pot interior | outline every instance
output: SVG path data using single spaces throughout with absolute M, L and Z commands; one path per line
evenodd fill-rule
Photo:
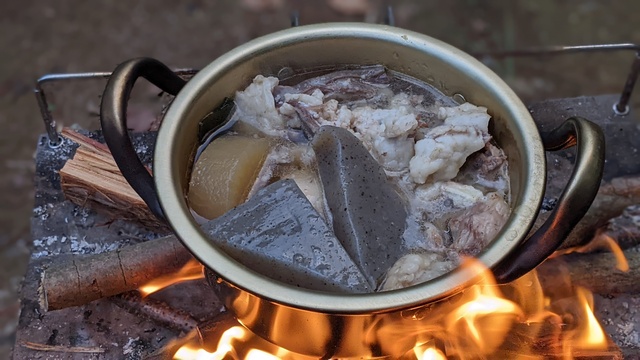
M 155 178 L 162 205 L 173 228 L 188 248 L 207 266 L 227 282 L 262 298 L 290 306 L 324 311 L 353 313 L 385 311 L 407 307 L 444 297 L 468 285 L 475 277 L 464 269 L 459 269 L 433 280 L 410 288 L 382 293 L 358 295 L 346 295 L 319 293 L 282 284 L 246 268 L 215 248 L 191 217 L 185 197 L 194 150 L 197 146 L 198 124 L 204 116 L 219 105 L 225 97 L 233 97 L 235 92 L 245 88 L 257 74 L 276 76 L 285 66 L 297 72 L 320 67 L 360 64 L 365 65 L 381 64 L 391 69 L 429 83 L 447 95 L 461 94 L 468 102 L 487 107 L 491 117 L 490 132 L 508 156 L 511 186 L 511 215 L 503 229 L 477 258 L 490 268 L 509 254 L 524 238 L 533 223 L 543 194 L 545 174 L 544 153 L 536 127 L 525 106 L 500 78 L 472 57 L 444 43 L 420 34 L 389 26 L 341 23 L 314 25 L 292 28 L 256 39 L 225 54 L 199 72 L 177 96 L 166 115 L 158 137 L 154 165 Z

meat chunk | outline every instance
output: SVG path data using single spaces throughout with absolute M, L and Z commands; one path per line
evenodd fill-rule
M 352 110 L 353 118 L 352 122 L 355 132 L 376 159 L 388 171 L 396 172 L 408 169 L 409 161 L 413 155 L 413 149 L 414 139 L 409 137 L 417 127 L 418 123 L 415 114 L 410 112 L 404 107 L 385 109 L 373 109 L 369 106 Z
M 427 220 L 421 213 L 410 213 L 407 223 L 407 226 L 403 235 L 404 247 L 411 251 L 422 251 L 426 250 L 431 252 L 444 253 L 446 250 L 445 240 L 440 230 L 432 223 Z
M 287 116 L 298 115 L 301 121 L 314 128 L 324 125 L 329 125 L 349 130 L 360 139 L 371 154 L 388 172 L 402 172 L 408 170 L 409 162 L 414 152 L 414 140 L 412 136 L 418 125 L 416 116 L 406 102 L 391 100 L 393 107 L 384 109 L 367 106 L 360 107 L 350 110 L 346 105 L 340 105 L 334 98 L 323 103 L 321 98 L 317 97 L 323 93 L 316 89 L 313 96 L 302 94 L 284 94 L 285 101 L 280 108 L 280 113 Z
M 434 128 L 426 133 L 424 138 L 415 143 L 415 155 L 410 161 L 409 167 L 412 180 L 417 183 L 424 184 L 429 178 L 434 181 L 445 181 L 453 179 L 456 175 L 468 156 L 483 148 L 490 137 L 488 133 L 488 124 L 490 117 L 486 112 L 486 107 L 476 107 L 468 102 L 457 107 L 451 108 L 441 108 L 439 115 L 445 118 L 443 125 Z
M 416 188 L 411 204 L 411 209 L 403 239 L 404 246 L 408 249 L 413 250 L 436 252 L 444 254 L 451 245 L 451 238 L 440 230 L 445 228 L 448 220 L 457 213 L 473 206 L 484 198 L 482 192 L 469 185 L 464 185 L 453 182 L 440 182 L 430 185 L 423 185 Z
M 461 183 L 472 185 L 480 189 L 484 192 L 497 192 L 503 195 L 508 194 L 510 186 L 508 179 L 508 165 L 507 158 L 503 150 L 490 142 L 488 142 L 482 150 L 475 153 L 469 157 L 454 180 Z
M 457 265 L 455 263 L 444 258 L 440 255 L 433 253 L 421 252 L 423 253 L 411 253 L 402 257 L 391 267 L 384 280 L 381 287 L 383 291 L 398 289 L 414 285 L 433 279 L 450 271 Z
M 235 100 L 240 121 L 252 126 L 259 130 L 265 134 L 275 136 L 281 136 L 286 124 L 284 120 L 278 112 L 275 106 L 275 101 L 272 93 L 279 80 L 274 77 L 266 77 L 259 75 L 254 78 L 252 83 L 243 91 L 236 92 Z
M 453 242 L 453 247 L 460 255 L 474 256 L 478 255 L 483 248 L 496 236 L 505 223 L 510 213 L 510 208 L 501 195 L 497 193 L 488 193 L 483 200 L 461 212 L 459 215 L 449 221 L 449 227 Z
M 466 208 L 475 204 L 483 198 L 483 193 L 470 185 L 461 184 L 451 181 L 440 182 L 430 185 L 424 185 L 416 188 L 415 193 L 414 207 L 420 210 L 426 211 L 435 214 L 441 214 L 449 212 L 453 210 Z

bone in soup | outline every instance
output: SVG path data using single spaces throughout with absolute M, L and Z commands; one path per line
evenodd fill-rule
M 297 286 L 316 290 L 359 293 L 397 289 L 428 281 L 455 268 L 463 256 L 476 256 L 497 235 L 510 214 L 508 164 L 505 154 L 492 140 L 488 127 L 490 118 L 486 108 L 467 103 L 459 104 L 430 85 L 378 65 L 335 71 L 298 81 L 280 82 L 278 78 L 258 75 L 248 87 L 236 93 L 234 111 L 229 115 L 231 127 L 207 136 L 200 148 L 192 171 L 188 193 L 189 204 L 213 242 L 237 261 L 266 276 Z

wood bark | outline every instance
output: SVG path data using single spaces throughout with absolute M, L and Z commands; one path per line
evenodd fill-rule
M 85 304 L 97 299 L 111 296 L 135 289 L 160 276 L 178 271 L 192 256 L 174 235 L 161 238 L 125 247 L 115 251 L 83 256 L 61 257 L 48 267 L 42 271 L 39 291 L 41 307 L 46 311 L 60 309 Z
M 184 311 L 173 308 L 166 303 L 158 300 L 147 297 L 143 297 L 138 291 L 131 291 L 113 296 L 111 299 L 116 305 L 126 310 L 135 315 L 143 316 L 155 322 L 163 325 L 186 333 L 193 330 L 197 327 L 198 323 L 191 315 Z
M 610 252 L 597 252 L 585 254 L 577 253 L 571 253 L 547 260 L 537 269 L 544 289 L 556 287 L 562 282 L 584 287 L 595 293 L 606 295 L 612 295 L 625 293 L 629 294 L 640 293 L 640 247 L 627 249 L 623 253 L 630 269 L 625 272 L 616 268 L 616 257 Z

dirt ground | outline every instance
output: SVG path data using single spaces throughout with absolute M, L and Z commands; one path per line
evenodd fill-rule
M 172 67 L 202 67 L 228 50 L 251 39 L 289 26 L 289 15 L 293 9 L 299 10 L 301 24 L 334 21 L 381 21 L 383 5 L 380 0 L 370 0 L 364 10 L 350 15 L 329 7 L 324 0 L 267 1 L 275 7 L 258 11 L 245 5 L 263 1 L 147 0 L 126 2 L 63 0 L 55 1 L 22 0 L 0 2 L 0 196 L 0 267 L 0 360 L 12 346 L 18 308 L 16 291 L 24 274 L 30 246 L 29 227 L 33 200 L 32 181 L 34 169 L 33 154 L 37 137 L 44 131 L 32 91 L 35 79 L 47 73 L 96 71 L 108 71 L 127 58 L 142 56 L 155 57 Z M 496 0 L 416 1 L 392 1 L 398 26 L 431 35 L 470 52 L 518 48 L 526 46 L 625 42 L 640 43 L 640 2 L 630 0 L 602 1 L 588 0 L 504 1 Z M 630 52 L 594 55 L 571 55 L 536 59 L 484 60 L 512 85 L 526 102 L 550 98 L 619 92 L 632 59 Z M 101 81 L 82 81 L 49 87 L 51 107 L 59 124 L 96 128 Z

